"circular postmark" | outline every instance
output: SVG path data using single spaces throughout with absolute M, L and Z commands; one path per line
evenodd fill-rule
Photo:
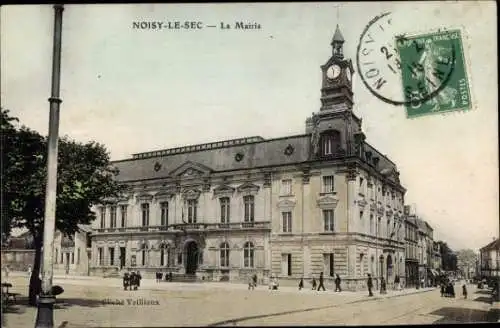
M 375 17 L 367 25 L 361 34 L 357 48 L 356 61 L 359 74 L 363 83 L 372 94 L 384 102 L 394 105 L 417 106 L 432 100 L 445 88 L 454 70 L 456 54 L 455 45 L 446 31 L 409 35 L 405 34 L 395 35 L 393 32 L 395 24 L 393 15 L 389 12 Z

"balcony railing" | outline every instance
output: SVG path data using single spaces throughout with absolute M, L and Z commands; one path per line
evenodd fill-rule
M 94 229 L 98 233 L 139 232 L 174 231 L 186 230 L 191 231 L 203 231 L 226 230 L 233 230 L 256 229 L 270 230 L 271 228 L 270 221 L 252 221 L 248 222 L 215 223 L 190 223 L 174 224 L 166 226 L 141 226 L 113 228 L 106 228 Z

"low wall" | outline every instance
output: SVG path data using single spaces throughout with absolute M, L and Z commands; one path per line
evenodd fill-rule
M 2 250 L 1 253 L 2 268 L 9 266 L 9 271 L 27 271 L 29 266 L 33 268 L 35 256 L 35 250 L 17 249 L 9 249 L 7 250 Z

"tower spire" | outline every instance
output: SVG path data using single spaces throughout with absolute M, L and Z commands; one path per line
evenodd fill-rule
M 339 25 L 337 24 L 331 44 L 332 46 L 332 55 L 340 59 L 343 59 L 343 47 L 344 39 L 339 27 Z

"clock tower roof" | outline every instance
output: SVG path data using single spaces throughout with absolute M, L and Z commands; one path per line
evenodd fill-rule
M 331 45 L 334 45 L 336 43 L 343 43 L 345 41 L 341 32 L 338 23 L 336 26 L 336 31 L 335 29 L 334 35 L 332 40 Z

